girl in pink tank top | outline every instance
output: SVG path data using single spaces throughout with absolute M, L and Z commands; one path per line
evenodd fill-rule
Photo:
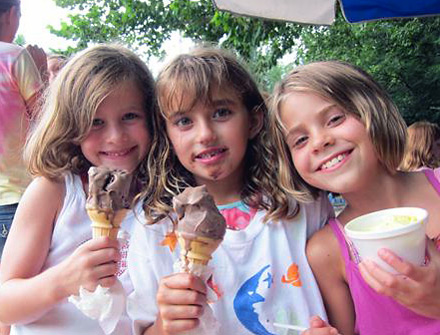
M 432 242 L 428 242 L 428 256 L 430 260 L 426 266 L 416 266 L 399 258 L 389 250 L 381 249 L 378 255 L 397 271 L 398 275 L 392 275 L 370 260 L 356 262 L 350 241 L 343 235 L 343 226 L 355 217 L 378 210 L 395 207 L 423 207 L 430 213 L 426 232 L 429 239 L 437 240 L 440 235 L 440 170 L 429 170 L 414 172 L 396 171 L 403 156 L 406 137 L 406 126 L 397 109 L 387 94 L 371 76 L 355 66 L 338 61 L 315 62 L 296 68 L 284 78 L 274 91 L 272 102 L 272 124 L 275 129 L 279 149 L 283 154 L 279 162 L 280 180 L 282 187 L 289 190 L 297 199 L 305 201 L 315 198 L 319 189 L 341 194 L 347 202 L 346 208 L 326 226 L 312 237 L 307 246 L 307 255 L 320 287 L 327 309 L 330 322 L 343 334 L 380 335 L 411 335 L 440 334 L 440 255 Z

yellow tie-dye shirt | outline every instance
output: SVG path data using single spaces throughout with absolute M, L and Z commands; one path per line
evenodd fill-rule
M 22 158 L 22 151 L 29 125 L 29 116 L 26 104 L 37 92 L 42 86 L 42 81 L 38 71 L 30 55 L 24 48 L 8 43 L 0 42 L 0 205 L 12 204 L 18 202 L 24 190 L 30 181 L 30 177 L 26 171 Z

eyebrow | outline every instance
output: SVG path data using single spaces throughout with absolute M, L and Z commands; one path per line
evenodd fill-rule
M 178 110 L 176 111 L 175 111 L 168 113 L 167 118 L 170 119 L 184 115 L 188 112 L 183 110 Z
M 318 115 L 321 116 L 327 113 L 334 108 L 337 107 L 337 104 L 334 103 L 334 104 L 329 105 L 318 111 Z M 287 133 L 286 134 L 287 137 L 291 136 L 300 126 L 301 125 L 295 125 L 289 129 L 286 129 Z
M 226 105 L 231 104 L 233 105 L 237 103 L 238 102 L 230 99 L 225 98 L 227 99 L 223 99 L 213 100 L 212 103 L 214 106 L 222 105 Z
M 210 104 L 214 107 L 225 105 L 236 105 L 237 103 L 237 101 L 230 99 L 226 98 L 224 99 L 212 100 Z M 168 114 L 168 118 L 170 119 L 177 116 L 181 116 L 191 112 L 191 110 L 182 110 L 184 109 L 180 110 L 174 111 Z

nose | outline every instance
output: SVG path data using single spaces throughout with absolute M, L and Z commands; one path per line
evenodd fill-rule
M 313 151 L 316 152 L 323 150 L 325 148 L 334 144 L 334 138 L 330 133 L 323 130 L 319 130 L 319 131 L 314 132 L 312 141 Z
M 122 142 L 126 140 L 128 135 L 126 129 L 121 124 L 117 123 L 112 123 L 107 125 L 106 138 L 106 140 L 112 143 L 117 143 Z
M 210 122 L 204 121 L 199 123 L 198 132 L 198 138 L 199 142 L 206 145 L 206 144 L 210 144 L 214 142 L 217 138 L 216 132 L 214 127 Z

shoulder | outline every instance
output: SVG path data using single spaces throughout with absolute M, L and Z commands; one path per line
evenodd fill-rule
M 332 206 L 328 198 L 326 193 L 321 192 L 318 198 L 314 201 L 309 203 L 305 203 L 301 205 L 300 210 L 303 210 L 305 213 L 305 218 L 307 222 L 307 232 L 308 236 L 310 236 L 317 231 L 323 227 L 327 223 L 329 219 L 334 217 L 334 211 Z
M 26 49 L 18 45 L 11 43 L 1 42 L 0 40 L 0 51 L 3 56 L 8 55 L 17 57 L 16 56 L 18 55 L 24 51 Z
M 57 180 L 53 180 L 43 177 L 37 177 L 31 182 L 24 193 L 20 203 L 24 203 L 28 206 L 44 208 L 49 207 L 55 207 L 58 209 L 64 198 L 65 194 L 65 186 L 64 179 Z
M 306 251 L 308 260 L 313 269 L 333 269 L 333 270 L 341 265 L 341 256 L 337 239 L 332 230 L 332 229 L 328 223 L 326 226 L 314 234 L 309 240 L 307 244 Z
M 327 219 L 334 217 L 334 212 L 331 204 L 328 198 L 327 193 L 323 192 L 320 192 L 318 198 L 315 200 L 310 202 L 304 203 L 303 204 L 304 209 L 306 210 L 309 216 L 312 215 L 318 216 Z
M 58 195 L 64 192 L 65 188 L 65 183 L 64 178 L 62 178 L 55 180 L 46 178 L 41 176 L 42 177 L 37 177 L 32 180 L 28 187 L 28 192 L 37 192 L 48 191 L 55 192 L 57 196 Z M 54 195 L 48 194 L 46 195 L 50 197 Z

